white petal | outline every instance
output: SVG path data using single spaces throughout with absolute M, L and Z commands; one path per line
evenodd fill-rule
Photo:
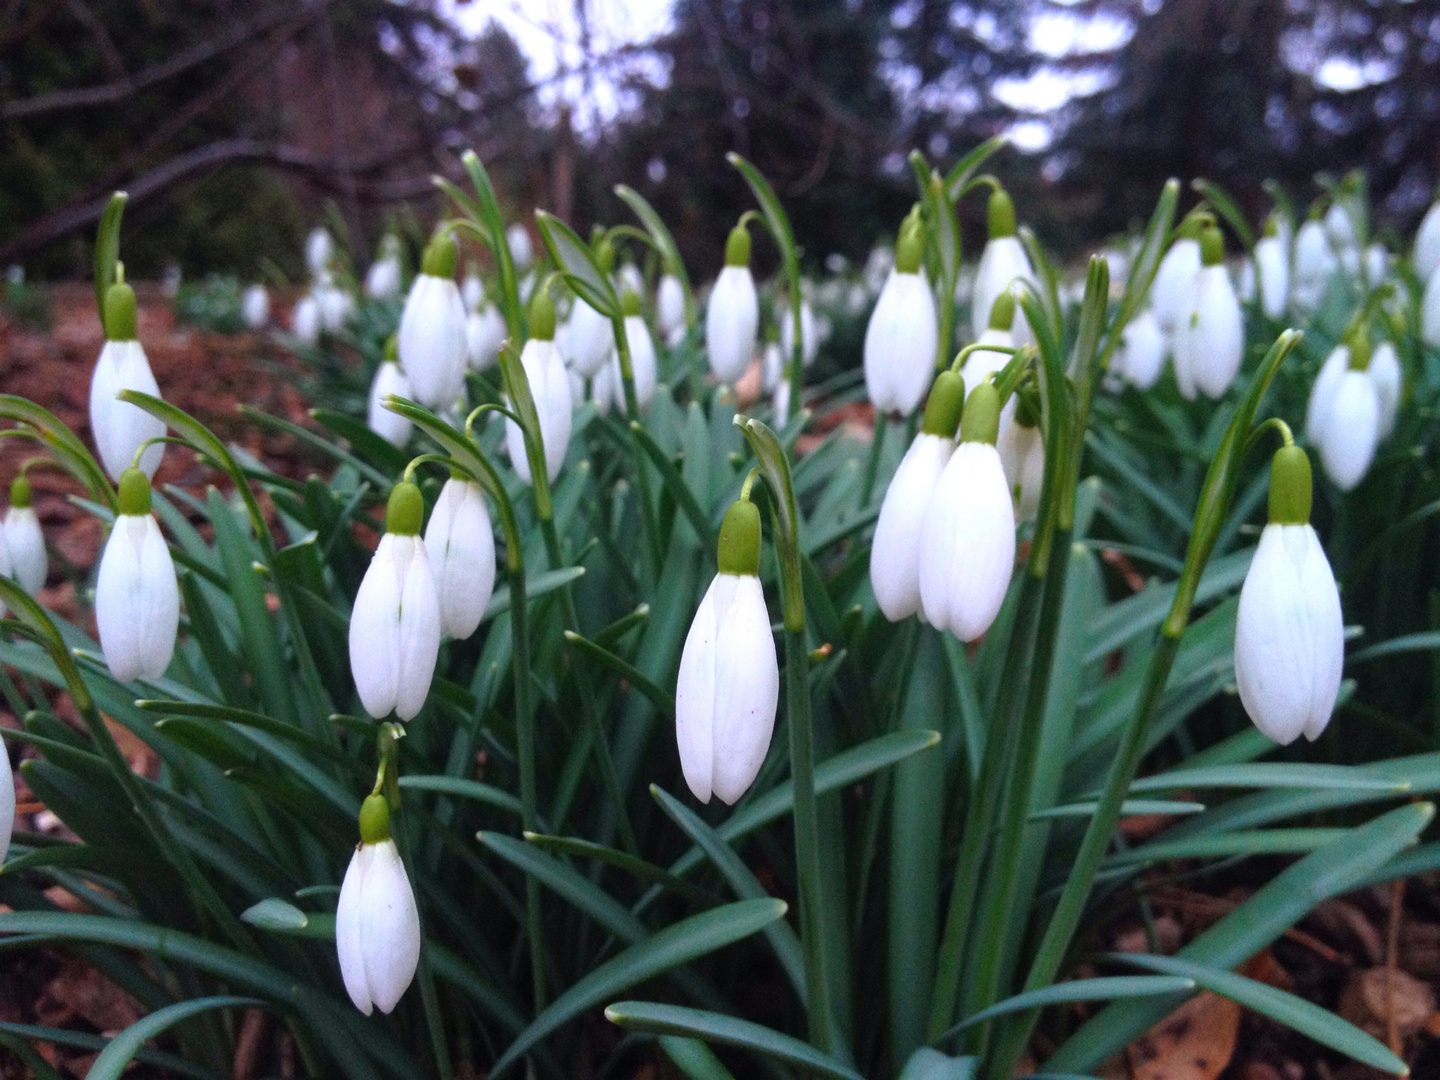
M 864 342 L 864 369 L 868 393 L 876 409 L 908 415 L 914 411 L 924 396 L 933 375 L 937 343 L 937 318 L 932 294 L 921 273 L 902 274 L 892 271 L 871 315 Z
M 957 504 L 956 524 L 950 540 L 948 627 L 965 642 L 980 637 L 994 621 L 1004 598 L 1012 574 L 1015 554 L 1015 527 L 1013 505 L 997 451 L 991 445 L 971 442 L 961 444 L 947 467 L 947 474 L 954 469 L 958 475 L 943 497 L 953 498 Z
M 408 561 L 397 555 L 397 563 L 405 566 L 400 603 L 398 650 L 398 670 L 395 711 L 399 720 L 408 721 L 420 711 L 428 695 L 437 659 L 441 632 L 441 620 L 438 597 L 424 542 L 419 537 L 396 537 L 397 547 L 407 542 L 413 547 Z
M 693 794 L 702 803 L 709 803 L 713 787 L 714 763 L 713 755 L 716 681 L 716 656 L 720 610 L 729 608 L 738 579 L 735 575 L 717 574 L 703 597 L 690 626 L 682 652 L 676 687 L 676 738 L 683 774 Z
M 367 1016 L 373 1013 L 373 1005 L 365 973 L 362 945 L 364 931 L 361 922 L 361 901 L 367 869 L 374 859 L 374 845 L 361 845 L 353 854 L 342 883 L 337 906 L 335 932 L 338 959 L 345 988 L 356 1008 Z
M 382 537 L 357 593 L 349 625 L 349 651 L 352 674 L 362 703 L 368 714 L 377 719 L 384 719 L 395 708 L 398 692 L 400 636 L 400 607 L 401 585 L 394 554 L 395 535 L 387 533 Z
M 1434 202 L 1428 209 L 1417 231 L 1415 242 L 1413 259 L 1416 273 L 1420 281 L 1427 281 L 1440 265 L 1440 202 Z
M 685 305 L 683 285 L 675 275 L 667 273 L 661 277 L 657 287 L 656 302 L 656 317 L 657 327 L 663 335 L 667 336 L 684 329 L 685 319 Z
M 412 888 L 395 844 L 388 840 L 374 845 L 373 859 L 365 875 L 359 908 L 360 945 L 369 994 L 376 1008 L 387 1014 L 393 1009 L 413 979 L 418 963 L 421 940 L 419 919 Z
M 568 374 L 557 351 L 553 347 L 543 351 L 537 366 L 541 373 L 540 380 L 543 387 L 543 397 L 536 400 L 540 418 L 548 478 L 553 483 L 560 473 L 567 454 L 572 431 L 573 407 Z
M 416 277 L 406 301 L 398 332 L 398 350 L 400 362 L 408 377 L 417 401 L 432 408 L 445 408 L 461 394 L 467 353 L 465 310 L 454 281 L 422 273 Z
M 997 297 L 1015 280 L 1034 281 L 1034 272 L 1023 246 L 1015 235 L 986 241 L 977 269 L 972 293 L 971 320 L 972 334 L 977 337 L 989 324 L 991 310 Z M 1017 304 L 1011 334 L 1028 333 L 1028 326 Z
M 1315 641 L 1298 566 L 1287 547 L 1286 530 L 1301 530 L 1309 527 L 1272 525 L 1266 525 L 1242 589 L 1237 614 L 1234 666 L 1241 701 L 1258 728 L 1273 741 L 1286 746 L 1301 734 L 1309 720 L 1315 695 L 1317 664 Z
M 657 384 L 657 362 L 653 341 L 644 320 L 638 316 L 630 316 L 625 319 L 626 340 L 630 353 L 635 392 L 638 406 L 643 411 L 647 410 L 654 397 Z
M 1139 389 L 1144 390 L 1150 389 L 1157 382 L 1163 368 L 1166 346 L 1165 338 L 1158 321 L 1152 309 L 1147 308 L 1134 318 L 1126 328 L 1124 334 L 1122 374 L 1124 378 Z
M 447 482 L 438 499 L 425 534 L 426 552 L 431 561 L 444 629 L 452 638 L 463 640 L 475 631 L 493 592 L 496 570 L 493 531 L 486 503 L 478 485 L 453 478 Z
M 779 687 L 778 661 L 760 580 L 754 575 L 739 575 L 733 599 L 719 626 L 716 652 L 712 782 L 715 795 L 728 805 L 733 805 L 752 784 L 769 750 L 778 703 Z
M 1193 293 L 1202 262 L 1199 240 L 1183 237 L 1173 242 L 1158 266 L 1151 290 L 1152 304 L 1161 329 L 1169 335 L 1174 335 L 1193 310 Z
M 913 442 L 896 471 L 883 501 L 872 542 L 870 568 L 871 582 L 878 606 L 889 620 L 898 621 L 919 610 L 921 601 L 919 574 L 922 524 L 940 476 L 955 447 L 953 439 L 921 433 Z
M 117 480 L 124 469 L 131 465 L 136 451 L 142 443 L 165 434 L 165 424 L 137 406 L 116 399 L 121 390 L 130 389 L 159 397 L 159 389 L 143 349 L 137 340 L 107 342 L 103 348 L 92 379 L 90 398 L 90 412 L 92 431 L 100 458 L 108 473 Z M 152 478 L 163 456 L 163 446 L 158 444 L 148 448 L 140 458 L 140 469 Z
M 1422 297 L 1421 308 L 1421 337 L 1426 343 L 1440 348 L 1440 267 L 1431 272 Z
M 1305 550 L 1299 569 L 1302 593 L 1306 606 L 1315 667 L 1311 687 L 1311 695 L 1304 733 L 1309 741 L 1318 738 L 1328 724 L 1338 697 L 1344 663 L 1344 626 L 1338 589 L 1328 559 L 1312 527 L 1301 526 Z
M 102 555 L 97 577 L 95 597 L 95 612 L 100 643 L 107 666 L 117 681 L 128 682 L 138 677 L 144 668 L 141 619 L 142 597 L 141 557 L 145 535 L 145 517 L 122 515 L 116 518 Z
M 33 507 L 11 507 L 5 517 L 4 536 L 8 560 L 8 573 L 13 575 L 18 584 L 30 595 L 35 596 L 44 585 L 48 574 L 48 559 L 42 529 Z
M 144 526 L 140 555 L 139 627 L 141 636 L 139 641 L 142 674 L 152 679 L 164 675 L 173 654 L 179 621 L 179 593 L 173 561 L 157 522 L 151 515 L 145 515 L 141 520 Z
M 1335 395 L 1341 379 L 1348 367 L 1350 354 L 1347 346 L 1341 345 L 1334 348 L 1325 361 L 1312 386 L 1306 409 L 1306 433 L 1311 442 L 1317 444 L 1322 440 L 1324 429 L 1330 418 L 1333 408 Z
M 611 321 L 582 299 L 577 297 L 571 312 L 569 323 L 570 345 L 570 357 L 577 371 L 587 378 L 593 377 L 610 358 L 614 350 L 614 335 Z
M 1283 315 L 1289 298 L 1289 265 L 1284 246 L 1278 237 L 1264 237 L 1256 243 L 1255 254 L 1258 270 L 1258 284 L 1261 296 L 1263 310 L 1271 319 L 1280 319 Z
M 1379 436 L 1382 441 L 1392 432 L 1397 418 L 1400 399 L 1402 391 L 1403 376 L 1396 350 L 1391 342 L 1383 341 L 1374 348 L 1368 371 L 1375 385 L 1380 411 L 1380 421 Z
M 1328 475 L 1344 492 L 1353 489 L 1365 475 L 1371 464 L 1379 439 L 1379 403 L 1374 384 L 1366 372 L 1348 369 L 1342 375 L 1336 389 L 1329 419 L 1322 428 L 1319 449 L 1322 462 Z
M 1176 345 L 1177 365 L 1183 348 L 1195 383 L 1201 391 L 1211 398 L 1221 397 L 1238 372 L 1244 349 L 1243 315 L 1228 274 L 1222 265 L 1203 267 L 1197 278 L 1195 289 L 1195 309 L 1192 319 L 1182 328 Z
M 387 395 L 411 398 L 411 391 L 408 378 L 397 363 L 382 362 L 377 369 L 370 389 L 367 412 L 367 422 L 370 429 L 396 447 L 403 447 L 409 439 L 412 428 L 412 421 L 386 407 L 383 402 Z
M 720 273 L 710 295 L 706 316 L 706 344 L 710 367 L 719 383 L 733 384 L 745 373 L 754 352 L 759 323 L 758 299 L 753 278 L 748 267 L 727 266 Z
M 16 795 L 12 769 L 9 758 L 8 748 L 0 747 L 0 863 L 4 862 L 12 839 L 16 808 Z

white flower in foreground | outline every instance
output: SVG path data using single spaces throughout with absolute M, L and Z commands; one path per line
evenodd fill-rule
M 925 619 L 938 629 L 949 629 L 965 642 L 983 635 L 996 618 L 1012 575 L 1015 553 L 1015 519 L 1011 494 L 996 446 L 1000 411 L 998 390 L 988 381 L 970 391 L 963 411 L 960 443 L 940 477 L 922 523 L 919 568 L 920 595 Z
M 402 447 L 408 442 L 412 428 L 411 420 L 387 408 L 384 403 L 387 396 L 392 395 L 409 399 L 411 395 L 409 380 L 393 355 L 393 346 L 387 343 L 386 357 L 377 368 L 370 387 L 367 410 L 367 424 L 370 429 L 393 446 Z
M 3 538 L 6 551 L 6 565 L 0 568 L 0 573 L 10 576 L 31 596 L 35 596 L 44 585 L 48 574 L 48 560 L 43 533 L 37 515 L 31 504 L 31 490 L 28 478 L 22 472 L 11 484 L 11 504 L 5 516 L 3 527 Z
M 298 300 L 292 312 L 291 321 L 291 332 L 304 344 L 312 347 L 318 343 L 322 327 L 320 305 L 313 295 L 307 294 Z
M 418 965 L 422 933 L 413 891 L 396 845 L 390 837 L 388 808 L 383 795 L 372 794 L 363 802 L 360 817 L 361 842 L 352 857 L 343 881 L 336 910 L 335 931 L 336 947 L 344 985 L 355 1007 L 368 1016 L 377 1008 L 384 1014 L 390 1013 L 412 981 Z
M 1440 268 L 1436 268 L 1430 275 L 1422 296 L 1420 318 L 1420 334 L 1423 341 L 1440 349 Z
M 1177 237 L 1172 243 L 1159 264 L 1151 287 L 1152 306 L 1162 331 L 1168 336 L 1174 337 L 1194 309 L 1193 296 L 1197 277 L 1202 266 L 1202 252 L 1199 238 L 1203 223 L 1192 216 L 1181 222 Z
M 1380 413 L 1379 438 L 1381 442 L 1390 435 L 1396 423 L 1403 384 L 1403 375 L 1397 351 L 1392 343 L 1386 339 L 1374 348 L 1368 370 L 1376 390 Z
M 707 804 L 713 794 L 732 806 L 752 784 L 766 756 L 773 730 L 779 695 L 779 669 L 770 620 L 758 574 L 761 538 L 759 510 L 744 496 L 729 509 L 722 524 L 718 553 L 718 572 L 700 604 L 685 640 L 676 685 L 676 733 L 683 774 L 695 798 Z
M 751 239 L 744 225 L 737 225 L 728 236 L 726 247 L 726 264 L 711 290 L 706 313 L 706 346 L 710 369 L 719 383 L 733 385 L 746 372 L 754 352 L 759 324 L 759 306 L 755 284 L 749 266 Z
M 1437 195 L 1437 200 L 1431 204 L 1420 224 L 1416 234 L 1413 253 L 1413 261 L 1416 274 L 1420 281 L 1428 281 L 1440 265 L 1440 195 Z
M 163 436 L 166 429 L 163 422 L 137 406 L 117 399 L 121 390 L 133 390 L 159 397 L 160 392 L 146 355 L 136 336 L 137 317 L 134 291 L 126 284 L 116 283 L 106 293 L 104 322 L 107 340 L 101 351 L 91 382 L 89 404 L 91 430 L 102 464 L 116 481 L 132 465 L 137 449 L 148 440 Z M 163 444 L 156 443 L 146 448 L 139 461 L 139 467 L 148 479 L 153 476 L 163 457 Z
M 419 534 L 424 502 L 416 485 L 401 481 L 392 491 L 386 511 L 386 528 L 357 593 L 349 623 L 349 649 L 351 670 L 361 702 L 369 715 L 380 720 L 394 711 L 400 720 L 410 720 L 420 711 L 429 692 L 442 633 L 438 595 L 424 543 Z
M 1270 319 L 1279 319 L 1284 315 L 1289 298 L 1289 258 L 1285 247 L 1279 235 L 1279 222 L 1273 214 L 1265 223 L 1265 233 L 1255 246 L 1254 253 L 1257 269 L 1257 284 L 1260 295 L 1262 309 Z
M 120 477 L 117 514 L 103 552 L 97 576 L 94 607 L 100 643 L 107 666 L 116 679 L 125 683 L 141 676 L 157 678 L 164 674 L 173 654 L 179 619 L 179 593 L 172 558 L 152 512 L 149 480 L 139 469 L 126 469 Z
M 799 305 L 802 368 L 809 368 L 816 359 L 824 335 L 809 300 L 803 296 Z M 782 350 L 787 358 L 793 356 L 795 347 L 795 323 L 789 304 L 778 307 L 776 314 L 779 328 L 779 338 Z
M 1148 390 L 1157 382 L 1163 368 L 1166 348 L 1165 337 L 1152 308 L 1147 307 L 1138 313 L 1125 328 L 1120 348 L 1117 352 L 1112 368 L 1127 381 L 1140 390 Z
M 317 276 L 326 270 L 335 251 L 332 237 L 324 227 L 316 227 L 307 236 L 305 247 L 306 265 L 312 276 Z
M 269 321 L 270 313 L 270 304 L 268 292 L 263 284 L 253 283 L 244 290 L 241 304 L 243 321 L 250 330 L 257 331 L 263 329 Z
M 1311 471 L 1304 450 L 1292 446 L 1279 451 L 1272 466 L 1269 523 L 1264 529 L 1241 592 L 1237 614 L 1234 665 L 1240 699 L 1256 726 L 1270 739 L 1285 746 L 1302 734 L 1312 741 L 1323 732 L 1333 712 L 1341 679 L 1344 648 L 1343 622 L 1337 586 L 1327 558 L 1308 519 L 1311 499 Z
M 555 321 L 553 301 L 542 291 L 537 291 L 532 298 L 530 313 L 530 338 L 523 347 L 520 358 L 537 412 L 549 481 L 555 481 L 565 460 L 571 435 L 573 404 L 568 373 L 553 340 Z M 506 419 L 506 441 L 511 462 L 518 476 L 527 484 L 533 482 L 522 429 L 512 420 Z
M 656 353 L 653 340 L 641 314 L 639 296 L 628 289 L 622 297 L 626 341 L 630 357 L 633 381 L 637 404 L 641 411 L 648 410 L 656 391 L 658 375 Z M 618 356 L 612 361 L 616 408 L 622 411 L 626 409 L 623 381 Z
M 667 272 L 661 276 L 657 287 L 656 304 L 656 328 L 668 343 L 673 344 L 678 335 L 683 335 L 685 328 L 685 303 L 684 290 L 679 277 L 672 273 Z
M 971 294 L 971 326 L 974 334 L 987 325 L 996 299 L 1017 280 L 1034 281 L 1034 273 L 1024 248 L 1016 235 L 1016 218 L 1013 202 L 1006 192 L 998 190 L 991 194 L 988 205 L 988 239 L 978 264 Z M 1009 329 L 1018 344 L 1028 339 L 1029 328 L 1022 315 L 1012 309 L 1012 322 Z
M 458 288 L 453 279 L 457 252 L 454 239 L 446 235 L 436 237 L 426 250 L 420 274 L 416 276 L 406 300 L 398 331 L 398 355 L 417 401 L 433 409 L 447 407 L 462 391 L 467 354 L 466 319 Z
M 870 317 L 864 341 L 863 364 L 868 395 L 875 409 L 907 416 L 919 406 L 932 379 L 938 345 L 937 317 L 933 295 L 921 266 L 923 235 L 918 221 L 907 220 L 897 245 L 897 264 L 888 277 Z
M 506 241 L 511 253 L 511 258 L 517 272 L 523 275 L 530 267 L 533 260 L 533 248 L 529 232 L 521 222 L 512 222 L 505 230 Z
M 871 585 L 879 607 L 888 620 L 897 621 L 917 612 L 921 605 L 919 578 L 921 526 L 942 472 L 955 450 L 955 438 L 963 402 L 963 386 L 958 375 L 947 370 L 936 377 L 927 402 L 921 431 L 906 452 L 891 481 L 882 504 L 872 544 L 870 562 Z
M 482 489 L 474 482 L 452 476 L 444 485 L 435 503 L 425 533 L 425 548 L 431 563 L 440 606 L 441 624 L 445 633 L 457 640 L 467 639 L 477 628 L 492 595 L 496 573 L 493 529 Z
M 1174 345 L 1175 374 L 1183 396 L 1193 399 L 1196 388 L 1211 399 L 1221 397 L 1238 373 L 1244 350 L 1243 314 L 1228 273 L 1223 264 L 1224 250 L 1221 232 L 1213 226 L 1205 229 L 1202 235 L 1202 264 L 1193 289 L 1193 310 L 1178 328 Z
M 484 371 L 498 364 L 498 352 L 506 337 L 507 329 L 504 318 L 494 305 L 487 305 L 467 316 L 466 329 L 467 360 L 471 370 Z

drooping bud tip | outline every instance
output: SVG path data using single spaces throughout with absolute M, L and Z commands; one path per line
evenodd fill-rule
M 1013 201 L 1007 192 L 998 188 L 990 195 L 987 211 L 989 238 L 994 239 L 1013 236 L 1016 232 L 1016 217 Z
M 1014 322 L 1015 306 L 1015 300 L 1008 288 L 997 295 L 991 309 L 988 325 L 990 329 L 997 330 L 1010 331 Z
M 632 290 L 626 289 L 622 295 L 621 300 L 622 312 L 626 317 L 639 316 L 641 312 L 641 304 L 639 296 Z
M 1202 259 L 1203 266 L 1213 266 L 1220 265 L 1224 258 L 1224 244 L 1223 235 L 1217 226 L 1212 225 L 1204 228 L 1200 236 Z
M 31 506 L 31 486 L 27 476 L 22 473 L 16 476 L 12 483 L 10 491 L 10 501 L 12 508 L 23 509 Z
M 896 269 L 898 273 L 911 274 L 918 273 L 922 260 L 924 244 L 923 228 L 919 221 L 912 217 L 907 217 L 900 230 L 896 250 Z
M 986 380 L 974 387 L 967 395 L 961 421 L 961 441 L 966 442 L 978 442 L 995 445 L 998 435 L 1000 404 L 999 390 L 992 382 Z

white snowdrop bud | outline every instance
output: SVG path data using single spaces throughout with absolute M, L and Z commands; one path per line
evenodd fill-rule
M 409 380 L 416 400 L 435 410 L 451 404 L 462 393 L 467 352 L 465 309 L 453 278 L 457 253 L 455 240 L 447 235 L 435 238 L 426 250 L 420 274 L 416 276 L 406 300 L 398 332 L 399 360 Z
M 964 384 L 956 373 L 946 370 L 936 377 L 926 405 L 922 428 L 907 451 L 893 477 L 882 504 L 871 548 L 870 579 L 879 608 L 890 621 L 898 621 L 921 610 L 919 575 L 921 527 L 943 470 L 955 451 L 955 439 L 964 398 Z
M 478 626 L 492 595 L 496 573 L 495 552 L 492 525 L 482 489 L 475 482 L 453 476 L 443 486 L 432 511 L 425 533 L 425 548 L 431 563 L 440 606 L 441 624 L 445 633 L 457 640 L 468 639 Z
M 613 326 L 610 318 L 602 314 L 577 295 L 570 316 L 568 354 L 577 371 L 585 378 L 591 378 L 613 358 L 614 350 Z
M 1240 700 L 1256 726 L 1272 740 L 1285 746 L 1303 733 L 1309 740 L 1317 739 L 1328 723 L 1337 699 L 1343 664 L 1343 623 L 1337 585 L 1325 554 L 1309 521 L 1312 473 L 1304 450 L 1290 445 L 1277 453 L 1272 464 L 1269 517 L 1242 588 L 1237 614 L 1234 665 Z
M 467 273 L 460 286 L 462 303 L 466 312 L 471 313 L 476 312 L 485 299 L 484 283 L 472 267 Z
M 1416 233 L 1413 254 L 1414 269 L 1419 280 L 1428 281 L 1440 264 L 1440 197 L 1431 205 L 1424 216 Z
M 730 233 L 726 246 L 726 264 L 711 290 L 706 313 L 706 347 L 710 369 L 719 383 L 732 385 L 741 378 L 750 364 L 755 348 L 759 322 L 758 294 L 749 268 L 750 238 L 744 225 L 737 225 Z
M 669 344 L 674 344 L 677 335 L 683 335 L 685 328 L 685 300 L 683 287 L 679 278 L 674 274 L 666 272 L 661 277 L 657 287 L 656 304 L 656 328 Z
M 1396 347 L 1387 339 L 1374 348 L 1368 370 L 1375 386 L 1380 412 L 1379 438 L 1382 442 L 1391 434 L 1397 421 L 1399 405 L 1403 386 L 1403 375 Z
M 1350 367 L 1343 372 L 1336 386 L 1329 416 L 1322 423 L 1318 447 L 1322 463 L 1333 482 L 1343 491 L 1350 491 L 1363 479 L 1371 464 L 1379 441 L 1380 407 L 1375 385 L 1368 372 Z
M 101 462 L 111 477 L 117 480 L 131 465 L 140 446 L 147 441 L 164 436 L 165 426 L 162 421 L 135 405 L 118 400 L 117 395 L 124 390 L 134 390 L 158 397 L 160 392 L 146 355 L 136 337 L 137 315 L 133 290 L 125 283 L 116 283 L 106 292 L 104 321 L 107 340 L 101 351 L 91 381 L 89 407 L 91 430 Z M 146 448 L 139 461 L 139 467 L 148 479 L 153 476 L 163 457 L 163 445 L 156 443 Z
M 1193 293 L 1202 263 L 1200 238 L 1203 222 L 1192 216 L 1181 222 L 1178 235 L 1164 255 L 1154 277 L 1151 292 L 1153 309 L 1162 331 L 1173 339 L 1194 309 Z
M 1279 235 L 1279 221 L 1272 215 L 1266 222 L 1266 232 L 1256 244 L 1254 253 L 1257 269 L 1257 283 L 1260 295 L 1262 309 L 1270 319 L 1281 319 L 1286 309 L 1289 298 L 1289 260 L 1286 248 Z
M 308 293 L 297 301 L 291 316 L 291 331 L 303 344 L 313 347 L 318 343 L 322 327 L 320 305 L 314 296 Z
M 356 595 L 349 626 L 350 668 L 363 706 L 372 718 L 383 719 L 393 710 L 399 719 L 406 722 L 419 712 L 428 694 L 437 658 L 441 632 L 441 617 L 437 591 L 423 539 L 419 535 L 424 502 L 416 485 L 402 481 L 391 492 L 386 514 L 386 528 Z
M 1202 263 L 1192 294 L 1193 310 L 1178 328 L 1174 348 L 1175 370 L 1182 394 L 1192 399 L 1196 388 L 1211 398 L 1220 398 L 1238 373 L 1244 350 L 1243 314 L 1223 262 L 1223 239 L 1218 229 L 1211 226 L 1202 233 Z
M 752 784 L 768 751 L 778 704 L 780 671 L 768 612 L 758 575 L 761 537 L 759 510 L 744 496 L 729 508 L 722 524 L 718 552 L 718 572 L 700 604 L 684 643 L 676 689 L 676 733 L 683 774 L 694 796 L 707 804 L 713 794 L 732 806 Z
M 1016 306 L 1012 294 L 1007 291 L 998 295 L 992 305 L 987 326 L 979 335 L 975 344 L 979 346 L 993 345 L 1011 349 L 1016 343 L 1010 328 L 1014 323 Z M 1012 358 L 1012 353 L 976 347 L 966 358 L 960 372 L 968 393 L 1004 368 Z M 1002 415 L 1002 427 L 1006 418 Z
M 384 400 L 391 395 L 409 399 L 411 395 L 409 380 L 394 357 L 393 337 L 386 347 L 386 357 L 377 368 L 370 387 L 367 409 L 367 424 L 371 430 L 395 447 L 403 447 L 408 441 L 413 427 L 410 419 L 387 408 Z
M 1363 266 L 1366 283 L 1372 289 L 1383 283 L 1389 274 L 1390 258 L 1389 253 L 1383 245 L 1377 242 L 1371 244 L 1365 249 Z
M 324 227 L 316 227 L 307 236 L 305 248 L 306 265 L 312 276 L 317 276 L 326 270 L 334 253 L 334 247 L 332 237 Z
M 367 270 L 364 286 L 365 295 L 373 300 L 380 301 L 387 300 L 399 295 L 402 281 L 402 269 L 398 255 L 387 254 L 373 262 Z
M 499 349 L 506 339 L 507 329 L 504 318 L 494 305 L 487 305 L 467 316 L 466 327 L 467 360 L 471 370 L 484 371 L 497 365 Z
M 533 248 L 530 234 L 524 225 L 519 222 L 512 222 L 505 230 L 506 241 L 510 249 L 512 260 L 517 272 L 523 274 L 529 269 L 533 260 Z
M 995 301 L 1000 294 L 1008 291 L 1015 280 L 1034 281 L 1034 272 L 1024 248 L 1016 235 L 1016 218 L 1013 202 L 1008 194 L 1001 189 L 991 193 L 987 209 L 988 238 L 977 267 L 971 295 L 971 331 L 977 333 L 988 324 Z M 1018 343 L 1028 339 L 1029 328 L 1022 314 L 1012 308 L 1012 322 L 1008 329 Z
M 1318 446 L 1323 438 L 1323 428 L 1331 414 L 1335 394 L 1341 378 L 1350 364 L 1350 346 L 1342 341 L 1327 357 L 1315 379 L 1307 402 L 1306 419 L 1306 434 L 1311 444 Z
M 1313 215 L 1301 226 L 1296 235 L 1291 300 L 1293 307 L 1302 314 L 1313 312 L 1321 303 L 1336 265 L 1335 255 L 1330 247 L 1323 224 Z
M 42 530 L 37 515 L 31 504 L 31 487 L 28 479 L 22 472 L 11 484 L 11 504 L 4 519 L 3 536 L 8 565 L 0 566 L 0 574 L 11 576 L 31 597 L 36 596 L 45 583 L 48 573 L 48 559 Z
M 322 329 L 330 333 L 337 333 L 342 330 L 355 310 L 354 297 L 347 291 L 334 285 L 330 275 L 326 272 L 315 285 L 313 292 L 317 302 Z
M 638 407 L 643 411 L 648 410 L 656 392 L 658 375 L 656 353 L 652 337 L 640 313 L 639 297 L 635 292 L 627 290 L 622 297 L 626 341 L 630 356 L 634 386 Z M 613 361 L 612 381 L 616 392 L 615 402 L 617 410 L 625 411 L 623 379 L 620 372 L 618 354 Z
M 179 620 L 179 594 L 172 557 L 151 511 L 150 483 L 142 471 L 130 467 L 120 476 L 117 514 L 101 558 L 95 592 L 95 613 L 101 648 L 112 676 L 125 683 L 142 676 L 155 679 L 163 675 L 173 655 Z
M 1137 313 L 1125 328 L 1121 345 L 1115 356 L 1118 374 L 1138 389 L 1146 391 L 1156 384 L 1163 368 L 1166 346 L 1165 338 L 1152 308 L 1148 307 Z
M 255 283 L 248 286 L 242 294 L 242 316 L 246 326 L 253 331 L 259 331 L 268 324 L 270 313 L 270 304 L 268 292 L 263 284 Z
M 1015 418 L 1011 423 L 1001 423 L 996 445 L 1015 506 L 1016 520 L 1022 522 L 1032 521 L 1037 517 L 1043 483 L 1045 458 L 1042 434 L 1038 426 L 1038 418 L 1032 414 L 1028 406 L 1015 410 Z
M 399 851 L 390 835 L 388 806 L 383 795 L 373 793 L 363 802 L 360 817 L 361 841 L 352 857 L 343 881 L 336 910 L 335 931 L 337 953 L 344 985 L 355 1007 L 368 1017 L 376 1007 L 384 1014 L 390 1013 L 412 981 L 418 965 L 421 942 L 421 932 L 416 902 Z
M 923 236 L 918 220 L 906 220 L 897 247 L 897 263 L 887 279 L 871 315 L 864 341 L 863 363 L 868 395 L 876 410 L 909 415 L 918 407 L 933 376 L 937 347 L 937 316 L 932 292 L 921 266 Z
M 530 338 L 524 345 L 520 357 L 539 419 L 548 479 L 553 482 L 557 477 L 566 457 L 572 429 L 573 404 L 568 373 L 553 340 L 555 326 L 554 303 L 543 291 L 537 291 L 532 299 L 530 311 Z M 513 467 L 523 481 L 529 485 L 532 480 L 522 429 L 512 420 L 506 419 L 506 442 Z
M 822 336 L 821 329 L 808 300 L 802 297 L 799 309 L 802 339 L 802 368 L 809 368 L 817 358 Z M 794 354 L 795 340 L 795 323 L 788 304 L 781 307 L 777 312 L 780 344 L 787 361 Z

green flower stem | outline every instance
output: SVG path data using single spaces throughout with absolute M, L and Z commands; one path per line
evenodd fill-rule
M 647 456 L 638 436 L 632 431 L 631 440 L 642 519 L 652 563 L 658 573 L 663 558 L 658 526 L 651 494 Z M 633 364 L 629 348 L 623 314 L 612 314 L 612 329 L 616 346 L 628 419 L 636 424 L 642 422 L 634 385 Z
M 876 411 L 872 439 L 863 476 L 861 491 L 858 505 L 860 510 L 866 509 L 870 504 L 878 474 L 884 439 L 889 417 L 886 412 Z

